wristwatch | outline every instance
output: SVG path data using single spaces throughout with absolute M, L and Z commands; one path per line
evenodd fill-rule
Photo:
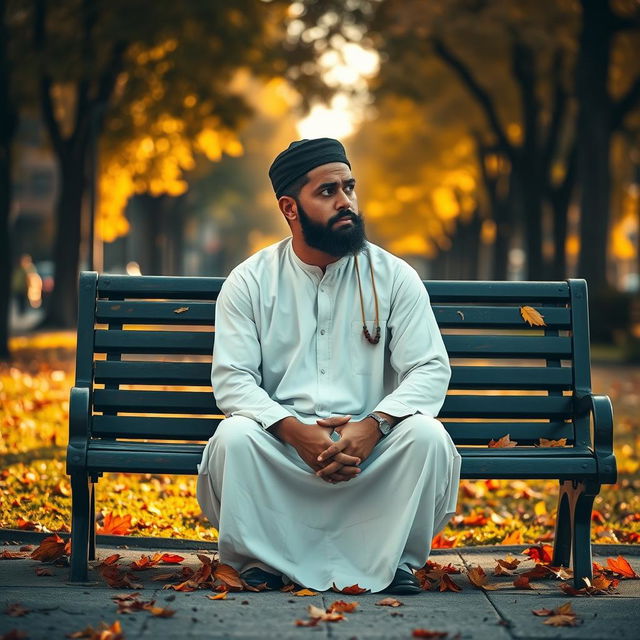
M 384 418 L 376 413 L 372 412 L 365 417 L 369 418 L 373 418 L 377 422 L 379 431 L 380 431 L 383 437 L 387 436 L 393 428 L 389 421 Z

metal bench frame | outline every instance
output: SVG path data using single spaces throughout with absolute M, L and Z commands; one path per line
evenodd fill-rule
M 561 282 L 501 282 L 425 281 L 452 362 L 453 374 L 449 392 L 440 416 L 463 457 L 462 479 L 556 479 L 560 483 L 553 558 L 554 566 L 573 566 L 576 587 L 592 576 L 590 532 L 592 503 L 602 484 L 615 483 L 617 475 L 613 446 L 613 412 L 609 398 L 591 392 L 587 287 L 584 279 Z M 210 360 L 214 337 L 215 300 L 225 278 L 99 275 L 90 271 L 80 275 L 76 382 L 71 391 L 67 469 L 72 485 L 72 534 L 71 582 L 86 582 L 89 559 L 95 559 L 95 484 L 104 472 L 196 474 L 204 445 L 221 419 L 210 388 Z M 547 327 L 529 327 L 519 314 L 522 305 L 532 306 L 544 315 Z M 487 448 L 488 441 L 508 434 L 520 444 L 513 448 Z M 568 438 L 566 448 L 536 447 L 540 437 L 550 439 Z M 158 390 L 127 389 L 128 384 L 160 386 Z

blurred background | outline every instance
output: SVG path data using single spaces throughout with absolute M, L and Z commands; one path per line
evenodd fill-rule
M 634 0 L 235 0 L 160 2 L 137 0 L 0 0 L 0 357 L 9 357 L 9 336 L 40 329 L 75 326 L 78 270 L 130 273 L 222 276 L 253 252 L 288 235 L 266 173 L 273 158 L 295 138 L 330 136 L 344 141 L 351 160 L 370 239 L 409 261 L 425 279 L 558 279 L 586 277 L 591 291 L 592 337 L 612 358 L 640 359 L 640 55 L 640 2 Z

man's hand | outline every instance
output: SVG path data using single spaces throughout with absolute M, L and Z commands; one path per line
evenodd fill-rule
M 334 455 L 324 457 L 322 461 L 318 460 L 319 455 L 327 450 L 333 442 L 329 436 L 332 431 L 345 425 L 350 420 L 350 416 L 339 416 L 323 420 L 323 424 L 305 424 L 292 417 L 284 419 L 273 425 L 270 429 L 277 437 L 294 447 L 302 459 L 316 472 L 320 470 L 327 464 L 332 464 L 332 475 L 322 478 L 329 482 L 345 481 L 352 478 L 360 472 L 359 465 L 361 461 L 357 456 L 353 456 L 346 453 L 338 452 Z
M 346 454 L 357 458 L 363 461 L 368 457 L 381 437 L 376 421 L 372 418 L 366 418 L 361 421 L 350 422 L 334 428 L 340 433 L 341 437 L 339 441 L 331 443 L 317 458 L 318 462 L 325 465 L 315 473 L 320 477 L 332 477 L 342 472 L 339 465 L 337 456 Z M 320 419 L 316 422 L 323 427 L 328 426 L 325 419 Z

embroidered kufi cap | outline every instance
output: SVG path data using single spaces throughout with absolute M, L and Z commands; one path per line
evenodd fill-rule
M 319 138 L 315 139 L 305 139 L 292 142 L 287 149 L 281 152 L 274 160 L 269 170 L 269 176 L 277 198 L 283 196 L 283 191 L 288 185 L 316 167 L 325 164 L 336 162 L 344 163 L 351 168 L 344 147 L 338 140 L 330 138 Z

